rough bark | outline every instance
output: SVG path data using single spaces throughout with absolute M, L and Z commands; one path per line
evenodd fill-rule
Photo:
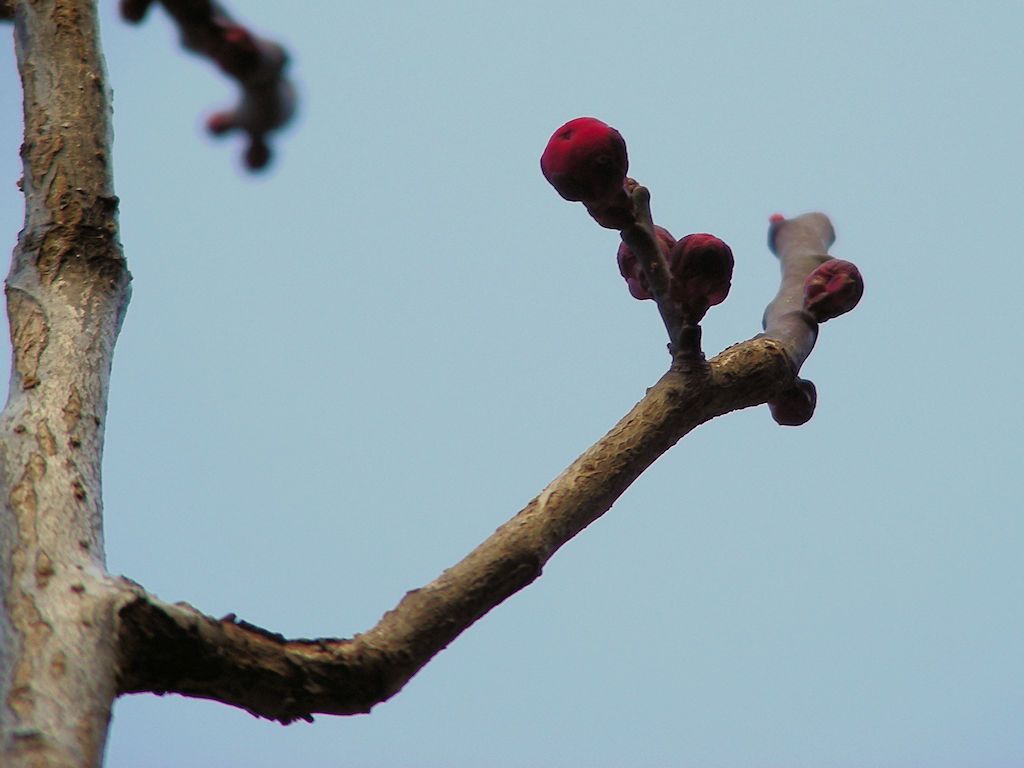
M 1 763 L 5 766 L 96 766 L 101 759 L 115 687 L 111 600 L 116 592 L 103 575 L 100 468 L 111 354 L 129 294 L 129 277 L 116 235 L 116 207 L 109 166 L 110 110 L 93 3 L 86 0 L 37 0 L 16 4 L 15 37 L 24 97 L 25 140 L 22 148 L 26 215 L 6 285 L 13 354 L 9 399 L 0 420 L 0 560 L 3 564 L 0 582 L 5 614 L 0 630 L 4 652 L 0 664 L 0 704 L 3 717 Z
M 168 605 L 145 594 L 140 587 L 119 613 L 123 653 L 121 692 L 173 692 L 221 701 L 285 723 L 317 714 L 360 714 L 397 693 L 420 668 L 483 615 L 539 577 L 543 566 L 557 550 L 604 513 L 640 474 L 691 429 L 719 415 L 764 402 L 793 383 L 793 368 L 781 344 L 771 339 L 757 339 L 729 348 L 697 372 L 669 371 L 611 431 L 576 460 L 521 511 L 460 562 L 421 589 L 412 591 L 371 630 L 352 639 L 291 640 L 230 617 L 208 618 L 186 604 Z

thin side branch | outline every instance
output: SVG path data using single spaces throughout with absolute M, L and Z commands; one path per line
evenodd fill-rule
M 134 584 L 119 614 L 121 654 L 119 692 L 169 692 L 216 700 L 245 709 L 255 715 L 285 722 L 309 718 L 316 713 L 343 715 L 363 713 L 397 693 L 421 667 L 488 611 L 535 580 L 554 553 L 593 521 L 602 515 L 641 473 L 691 429 L 721 414 L 764 403 L 793 384 L 793 367 L 781 343 L 763 337 L 731 347 L 713 359 L 705 370 L 691 373 L 671 369 L 613 429 L 572 464 L 522 510 L 469 555 L 425 587 L 410 592 L 368 632 L 350 639 L 290 640 L 227 617 L 218 621 L 186 605 L 170 605 L 154 599 Z
M 633 205 L 633 223 L 620 231 L 622 240 L 637 255 L 637 259 L 653 295 L 670 341 L 670 351 L 675 359 L 680 349 L 681 336 L 684 325 L 682 316 L 678 308 L 669 298 L 668 288 L 670 281 L 669 271 L 655 232 L 654 223 L 650 205 L 651 196 L 649 190 L 631 179 L 627 179 L 627 186 Z M 699 355 L 699 329 L 696 342 Z M 692 352 L 692 343 L 686 348 Z
M 210 60 L 222 71 L 237 82 L 241 90 L 240 101 L 234 108 L 212 114 L 207 121 L 208 131 L 217 136 L 236 131 L 247 134 L 249 142 L 245 155 L 246 166 L 253 170 L 265 168 L 273 155 L 267 140 L 270 134 L 279 130 L 289 122 L 295 112 L 296 98 L 294 87 L 285 74 L 290 57 L 282 45 L 254 34 L 248 27 L 234 20 L 225 8 L 213 0 L 121 0 L 121 16 L 131 23 L 140 23 L 153 3 L 162 5 L 178 26 L 183 47 Z

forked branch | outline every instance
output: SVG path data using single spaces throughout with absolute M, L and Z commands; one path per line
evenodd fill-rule
M 487 612 L 535 580 L 554 553 L 607 510 L 646 468 L 696 426 L 725 413 L 769 402 L 778 423 L 801 423 L 810 417 L 808 386 L 796 376 L 816 340 L 818 323 L 854 306 L 862 288 L 855 268 L 838 268 L 826 251 L 834 238 L 829 220 L 819 213 L 788 220 L 773 216 L 769 240 L 783 267 L 780 291 L 765 313 L 765 334 L 729 348 L 707 363 L 700 349 L 699 323 L 709 308 L 727 297 L 733 266 L 732 250 L 715 236 L 701 233 L 677 241 L 652 222 L 649 191 L 626 176 L 625 144 L 618 132 L 589 117 L 569 122 L 552 137 L 541 163 L 544 173 L 564 198 L 582 202 L 598 224 L 621 232 L 620 268 L 634 298 L 655 299 L 670 339 L 674 364 L 644 398 L 606 435 L 582 455 L 515 516 L 465 558 L 429 584 L 410 593 L 372 629 L 351 639 L 290 640 L 231 617 L 213 619 L 186 605 L 167 605 L 130 584 L 130 596 L 118 610 L 121 657 L 119 693 L 168 692 L 218 700 L 285 723 L 319 714 L 361 714 L 397 693 L 420 668 Z

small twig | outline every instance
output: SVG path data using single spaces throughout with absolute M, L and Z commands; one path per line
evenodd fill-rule
M 264 168 L 271 158 L 271 150 L 267 142 L 267 136 L 283 127 L 293 116 L 296 104 L 294 87 L 284 74 L 289 60 L 287 53 L 281 45 L 257 36 L 245 26 L 235 21 L 220 4 L 209 0 L 121 0 L 121 16 L 132 23 L 141 22 L 153 2 L 162 5 L 179 27 L 183 47 L 212 61 L 227 75 L 237 81 L 242 91 L 239 103 L 232 109 L 212 114 L 207 121 L 208 131 L 217 136 L 239 130 L 249 135 L 249 145 L 245 154 L 246 166 L 253 170 Z
M 700 334 L 698 329 L 696 335 L 696 356 L 692 348 L 693 334 L 688 334 L 685 345 L 682 338 L 683 319 L 679 309 L 669 298 L 670 276 L 667 263 L 655 231 L 650 205 L 650 190 L 631 179 L 627 179 L 627 189 L 633 202 L 634 222 L 620 231 L 622 239 L 635 255 L 658 308 L 669 338 L 669 350 L 675 360 L 685 350 L 687 360 L 704 357 L 699 348 Z
M 537 497 L 467 556 L 424 587 L 409 592 L 375 627 L 350 639 L 285 640 L 273 632 L 252 627 L 231 614 L 218 621 L 186 605 L 167 605 L 130 584 L 118 614 L 121 661 L 118 693 L 169 692 L 217 700 L 281 722 L 308 719 L 315 713 L 345 715 L 365 712 L 396 694 L 426 663 L 486 613 L 539 577 L 545 563 L 565 544 L 601 516 L 645 469 L 693 428 L 724 413 L 764 403 L 793 382 L 788 358 L 779 342 L 761 337 L 731 347 L 709 361 L 706 371 L 690 374 L 671 369 L 617 425 L 552 481 Z

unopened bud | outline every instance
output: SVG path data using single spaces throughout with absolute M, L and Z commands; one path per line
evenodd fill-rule
M 689 234 L 677 242 L 672 248 L 669 255 L 670 289 L 670 299 L 680 305 L 693 323 L 699 322 L 709 308 L 724 301 L 730 290 L 734 259 L 730 247 L 716 236 L 704 233 Z
M 797 378 L 794 387 L 782 393 L 768 403 L 772 417 L 780 426 L 801 426 L 810 420 L 813 415 L 816 404 L 816 388 L 811 381 Z
M 864 286 L 862 277 L 858 269 L 852 262 L 836 259 L 830 259 L 817 267 L 807 278 L 804 285 L 804 308 L 817 322 L 821 323 L 850 311 L 857 305 L 863 294 Z
M 567 122 L 552 135 L 542 155 L 540 163 L 543 175 L 563 198 L 570 201 L 580 201 L 590 204 L 603 203 L 621 194 L 628 167 L 626 145 L 620 133 L 595 117 L 581 117 Z

